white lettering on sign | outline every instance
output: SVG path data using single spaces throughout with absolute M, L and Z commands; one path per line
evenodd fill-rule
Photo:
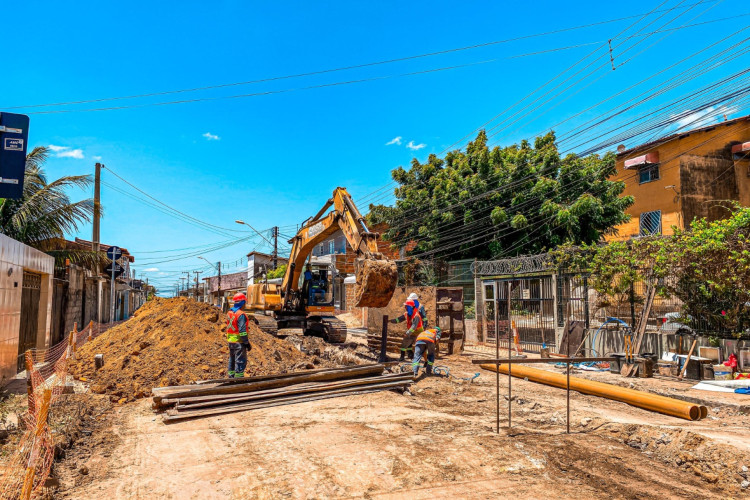
M 18 179 L 1 178 L 0 181 L 0 182 L 8 184 L 13 184 L 17 185 L 19 183 Z
M 20 138 L 5 138 L 3 148 L 10 151 L 23 151 L 24 140 Z
M 313 237 L 321 232 L 324 228 L 323 222 L 319 222 L 313 226 L 308 229 L 308 237 Z
M 522 289 L 522 299 L 525 300 L 529 300 L 530 298 L 530 290 L 528 289 Z

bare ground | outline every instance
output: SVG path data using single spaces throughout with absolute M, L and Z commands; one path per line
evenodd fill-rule
M 120 406 L 112 413 L 109 425 L 75 447 L 58 467 L 61 485 L 57 498 L 156 498 L 410 498 L 494 498 L 511 493 L 520 498 L 657 498 L 747 498 L 749 492 L 740 488 L 750 462 L 749 417 L 719 407 L 704 421 L 688 422 L 598 398 L 572 393 L 572 434 L 565 434 L 565 391 L 513 379 L 513 427 L 507 430 L 507 400 L 501 398 L 501 433 L 495 434 L 495 373 L 484 372 L 471 384 L 456 379 L 424 378 L 412 387 L 413 396 L 388 392 L 305 403 L 165 425 L 145 400 Z M 456 376 L 468 376 L 477 370 L 462 356 L 444 362 Z M 501 394 L 507 393 L 506 377 L 500 377 Z

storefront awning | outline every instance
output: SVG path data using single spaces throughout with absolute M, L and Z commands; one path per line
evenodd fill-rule
M 644 155 L 629 159 L 624 162 L 624 169 L 630 169 L 637 168 L 644 165 L 657 164 L 659 163 L 659 152 L 652 152 Z

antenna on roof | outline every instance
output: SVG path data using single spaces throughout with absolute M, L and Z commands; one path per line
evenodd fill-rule
M 626 150 L 626 149 L 625 145 L 621 144 L 617 146 L 617 152 L 620 153 Z

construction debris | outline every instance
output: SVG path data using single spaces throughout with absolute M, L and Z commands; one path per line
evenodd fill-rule
M 79 350 L 70 370 L 75 377 L 89 379 L 93 393 L 109 394 L 113 401 L 125 402 L 148 396 L 152 387 L 181 385 L 195 382 L 202 379 L 224 377 L 226 373 L 227 346 L 224 315 L 215 307 L 186 298 L 162 299 L 156 298 L 140 308 L 131 319 L 109 330 L 97 338 L 87 343 Z M 254 323 L 248 322 L 250 348 L 248 352 L 248 374 L 255 375 L 288 372 L 294 370 L 331 366 L 330 362 L 301 352 L 290 343 L 262 332 Z M 95 356 L 102 354 L 102 367 L 96 370 Z
M 163 417 L 165 422 L 258 409 L 342 396 L 367 393 L 399 388 L 404 388 L 412 382 L 411 374 L 385 373 L 385 365 L 374 364 L 347 368 L 325 369 L 300 373 L 208 381 L 190 386 L 154 388 L 154 406 L 160 409 L 169 408 Z

